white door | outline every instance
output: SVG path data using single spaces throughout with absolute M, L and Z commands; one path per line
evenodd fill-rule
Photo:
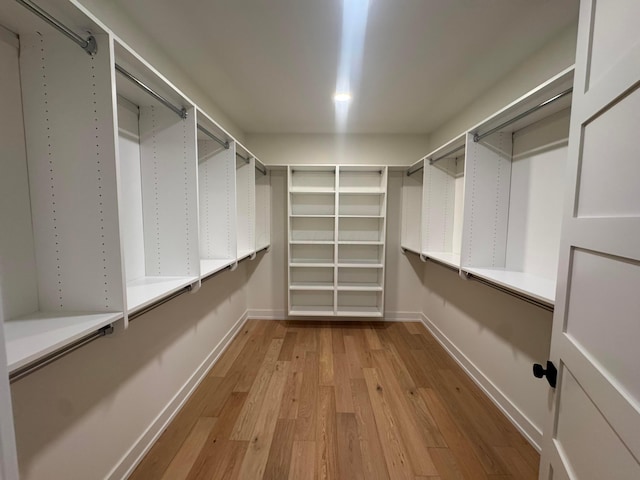
M 557 389 L 550 395 L 551 411 L 545 426 L 539 479 L 608 479 L 640 479 L 640 60 L 640 0 L 581 0 L 569 157 L 568 195 L 566 199 L 560 257 L 559 279 L 550 358 L 558 369 Z

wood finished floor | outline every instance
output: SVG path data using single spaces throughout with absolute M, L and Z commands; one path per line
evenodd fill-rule
M 420 323 L 341 323 L 249 321 L 130 477 L 135 480 L 224 479 L 406 479 L 537 480 L 539 455 L 464 373 Z

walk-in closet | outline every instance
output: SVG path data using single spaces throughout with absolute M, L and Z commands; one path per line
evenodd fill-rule
M 0 11 L 0 480 L 394 479 L 485 480 L 640 479 L 640 381 L 637 371 L 640 330 L 640 158 L 636 147 L 640 106 L 640 3 L 634 0 L 480 1 L 389 2 L 384 0 L 185 2 L 165 0 L 1 0 Z

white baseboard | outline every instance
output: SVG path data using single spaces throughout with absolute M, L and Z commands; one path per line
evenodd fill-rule
M 541 449 L 542 433 L 521 410 L 517 408 L 501 390 L 483 373 L 477 367 L 426 315 L 421 314 L 421 321 L 436 339 L 449 354 L 461 367 L 467 374 L 523 435 L 536 450 L 540 453 Z
M 337 317 L 306 317 L 288 316 L 285 310 L 272 309 L 250 309 L 248 312 L 248 318 L 258 320 L 312 320 L 325 321 L 333 319 L 345 320 L 343 318 Z M 375 320 L 394 322 L 422 322 L 422 312 L 385 312 L 385 316 L 382 318 L 375 318 Z M 353 320 L 357 321 L 359 319 L 355 318 Z
M 200 365 L 187 381 L 129 450 L 107 476 L 107 480 L 118 480 L 127 478 L 134 470 L 195 390 L 244 325 L 249 318 L 247 310 L 232 327 Z

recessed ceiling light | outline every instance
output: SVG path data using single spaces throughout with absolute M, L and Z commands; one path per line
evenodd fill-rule
M 333 97 L 334 101 L 337 102 L 348 102 L 352 100 L 352 96 L 351 93 L 347 92 L 336 92 Z

